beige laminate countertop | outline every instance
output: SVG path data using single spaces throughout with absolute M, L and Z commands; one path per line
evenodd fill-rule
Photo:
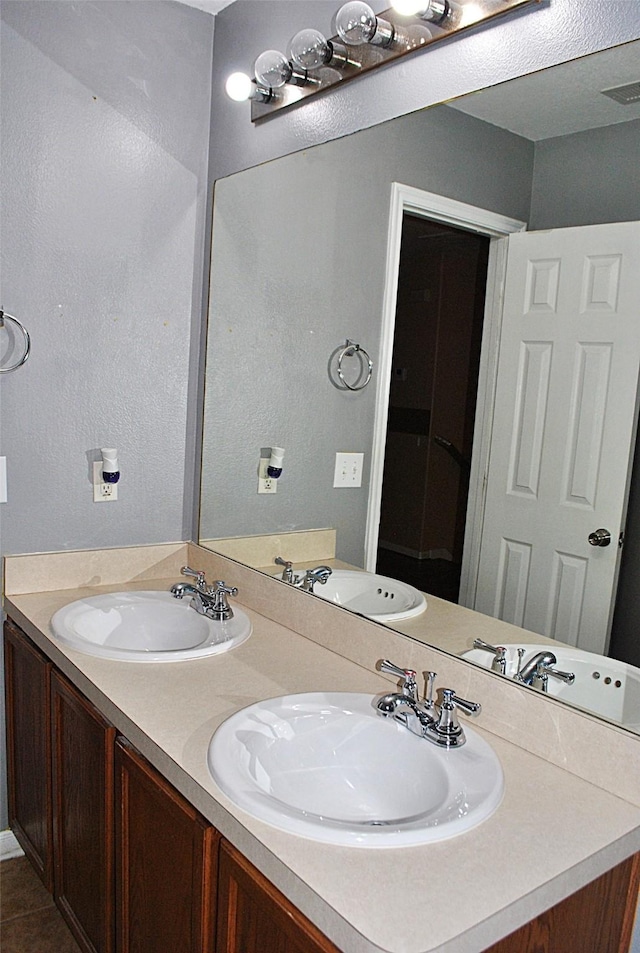
M 48 624 L 53 613 L 63 605 L 92 593 L 132 589 L 168 589 L 176 576 L 119 584 L 6 595 L 5 610 L 125 736 L 233 843 L 345 953 L 477 953 L 640 849 L 640 808 L 482 728 L 482 717 L 473 726 L 490 742 L 499 757 L 505 774 L 505 797 L 492 818 L 467 834 L 431 845 L 400 850 L 344 848 L 315 843 L 267 826 L 241 811 L 217 788 L 206 767 L 207 745 L 216 728 L 230 714 L 261 699 L 297 692 L 329 690 L 374 693 L 388 689 L 389 681 L 243 605 L 253 624 L 252 638 L 234 650 L 216 657 L 185 662 L 141 664 L 103 660 L 76 652 L 55 642 Z

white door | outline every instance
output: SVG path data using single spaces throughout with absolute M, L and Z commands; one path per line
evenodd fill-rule
M 477 610 L 590 651 L 606 652 L 619 562 L 618 539 L 623 527 L 634 438 L 640 352 L 640 223 L 630 222 L 510 235 L 496 391 L 496 399 L 475 604 Z M 588 535 L 599 529 L 608 529 L 612 540 L 609 546 L 591 546 Z

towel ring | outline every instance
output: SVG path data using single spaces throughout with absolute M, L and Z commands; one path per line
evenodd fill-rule
M 23 365 L 28 359 L 30 352 L 30 337 L 28 331 L 18 319 L 4 311 L 0 310 L 0 329 L 5 328 L 5 319 L 13 322 L 20 330 L 24 338 L 24 351 L 21 359 L 12 365 L 5 367 L 0 367 L 0 373 L 6 373 L 17 369 Z
M 339 379 L 346 388 L 352 391 L 359 391 L 365 388 L 371 380 L 373 364 L 366 350 L 356 343 L 347 338 L 345 347 L 340 352 L 337 359 L 337 371 Z M 348 383 L 345 379 L 342 370 L 342 362 L 344 358 L 353 356 L 357 353 L 361 358 L 362 367 L 366 366 L 367 370 L 366 379 L 360 384 L 356 386 Z

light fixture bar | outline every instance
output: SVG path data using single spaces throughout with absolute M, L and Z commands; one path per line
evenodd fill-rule
M 396 40 L 390 47 L 368 45 L 348 46 L 349 58 L 339 71 L 321 66 L 311 74 L 315 80 L 309 85 L 298 86 L 287 84 L 275 90 L 272 98 L 267 103 L 252 99 L 251 106 L 251 122 L 259 122 L 304 100 L 396 60 L 425 49 L 434 44 L 527 6 L 539 5 L 542 0 L 450 0 L 452 14 L 439 23 L 427 22 L 418 15 L 402 16 L 392 7 L 382 12 L 378 19 L 391 23 L 396 31 Z M 330 37 L 330 42 L 343 47 L 345 42 L 338 36 Z

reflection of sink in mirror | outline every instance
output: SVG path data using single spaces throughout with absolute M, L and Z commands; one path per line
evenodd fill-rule
M 477 733 L 465 727 L 467 742 L 461 749 L 445 751 L 416 736 L 392 719 L 382 718 L 374 709 L 375 700 L 370 695 L 353 693 L 308 693 L 269 699 L 237 712 L 219 727 L 211 741 L 208 754 L 209 771 L 221 790 L 242 809 L 266 823 L 296 834 L 329 843 L 363 847 L 400 847 L 442 840 L 467 831 L 488 818 L 497 809 L 503 794 L 503 773 L 493 749 Z
M 424 594 L 410 585 L 388 577 L 366 572 L 334 569 L 325 584 L 315 584 L 314 594 L 373 620 L 388 623 L 412 618 L 422 613 L 428 607 Z M 293 570 L 296 575 L 304 575 L 304 572 Z
M 570 685 L 551 676 L 548 681 L 548 694 L 620 724 L 635 731 L 640 731 L 640 669 L 626 663 L 558 643 L 525 645 L 524 663 L 534 654 L 551 650 L 558 662 L 552 667 L 575 674 L 575 682 Z M 486 668 L 490 668 L 493 658 L 492 653 L 479 649 L 472 649 L 462 656 Z M 512 677 L 517 668 L 517 645 L 506 645 L 506 677 Z
M 105 658 L 137 662 L 176 661 L 200 658 L 228 651 L 245 641 L 251 635 L 251 623 L 245 613 L 234 606 L 234 618 L 223 622 L 214 621 L 198 613 L 186 602 L 179 602 L 167 591 L 131 591 L 91 596 L 71 603 L 56 612 L 50 621 L 55 637 L 77 651 Z

